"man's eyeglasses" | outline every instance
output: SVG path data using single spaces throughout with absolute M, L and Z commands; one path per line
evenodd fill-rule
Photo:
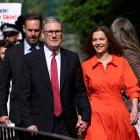
M 47 31 L 43 31 L 49 36 L 52 36 L 53 34 L 54 32 L 56 36 L 60 36 L 62 33 L 62 31 L 60 30 L 45 30 Z

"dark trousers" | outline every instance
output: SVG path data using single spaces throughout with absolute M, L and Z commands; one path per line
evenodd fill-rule
M 71 135 L 66 124 L 65 119 L 63 114 L 62 113 L 59 117 L 55 117 L 54 123 L 54 127 L 52 133 L 54 133 L 62 135 L 69 136 L 70 138 Z
M 69 130 L 66 124 L 65 119 L 62 113 L 59 117 L 55 117 L 54 124 L 52 132 L 54 135 L 54 133 L 57 134 L 69 137 L 76 137 L 72 135 Z M 27 133 L 21 132 L 22 133 L 18 133 L 18 137 L 20 138 L 15 140 L 62 140 L 62 139 L 64 140 L 64 138 L 58 137 L 58 138 L 53 136 L 49 136 L 37 135 L 32 136 L 30 133 L 26 132 Z M 68 139 L 69 138 L 65 139 L 68 140 Z
M 54 134 L 59 134 L 59 137 L 55 136 L 57 137 L 51 136 L 47 136 L 49 137 L 44 136 L 46 137 L 42 136 L 38 135 L 39 136 L 34 136 L 27 140 L 64 140 L 63 136 L 62 139 L 60 135 L 67 136 L 68 137 L 72 137 L 72 136 L 69 131 L 65 122 L 65 120 L 63 115 L 62 113 L 59 117 L 55 117 L 54 124 L 52 132 Z M 66 138 L 66 140 L 69 140 L 69 138 Z

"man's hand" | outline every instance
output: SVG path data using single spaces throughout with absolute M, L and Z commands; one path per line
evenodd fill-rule
M 0 123 L 7 126 L 9 124 L 10 124 L 11 121 L 10 121 L 8 116 L 1 116 L 0 119 Z
M 31 135 L 33 135 L 37 134 L 38 129 L 36 125 L 32 125 L 26 128 L 30 133 L 31 131 Z
M 88 123 L 82 120 L 82 118 L 79 114 L 78 116 L 78 121 L 76 127 L 78 130 L 78 134 L 82 135 L 86 130 L 88 126 Z

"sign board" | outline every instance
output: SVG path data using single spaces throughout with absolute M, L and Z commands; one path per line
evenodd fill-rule
M 0 3 L 0 26 L 4 23 L 13 23 L 14 24 L 18 17 L 19 16 L 21 15 L 21 11 L 22 5 L 21 3 Z M 2 39 L 2 34 L 0 31 L 0 39 Z

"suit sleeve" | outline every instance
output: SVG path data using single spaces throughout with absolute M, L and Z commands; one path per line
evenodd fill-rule
M 12 78 L 11 72 L 9 58 L 10 60 L 9 55 L 10 55 L 8 51 L 6 51 L 5 57 L 2 63 L 2 67 L 0 71 L 0 116 L 7 115 L 8 115 L 7 108 L 8 97 L 10 92 L 9 91 L 11 76 Z
M 77 96 L 76 94 L 76 99 L 78 114 L 80 114 L 81 115 L 83 120 L 87 122 L 90 122 L 91 114 L 91 109 L 89 101 L 87 95 L 86 88 L 84 83 L 82 70 L 81 66 L 78 55 L 76 59 L 76 63 L 75 66 L 76 64 L 75 83 L 76 90 Z

